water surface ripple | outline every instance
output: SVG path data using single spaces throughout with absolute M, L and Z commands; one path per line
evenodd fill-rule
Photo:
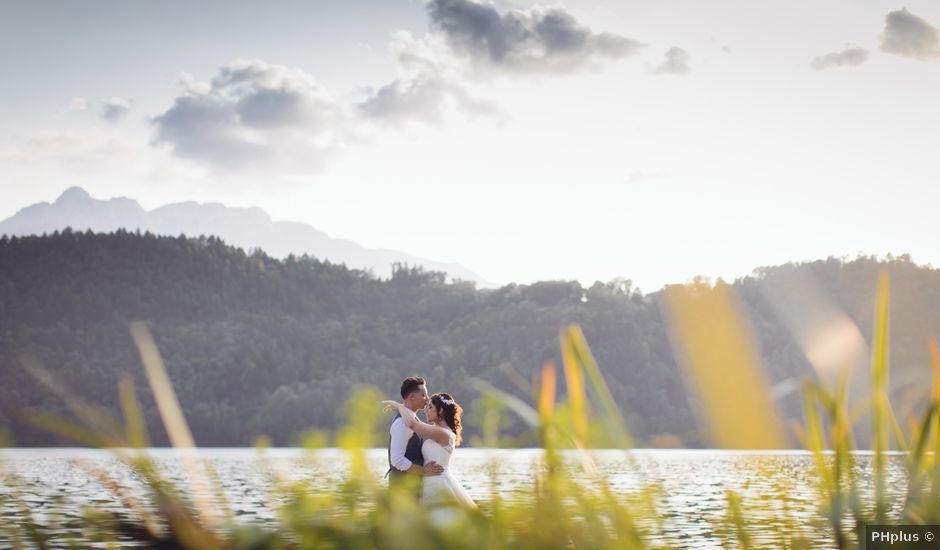
M 653 487 L 659 521 L 643 525 L 658 544 L 688 548 L 720 548 L 727 540 L 721 526 L 728 513 L 726 489 L 743 495 L 747 517 L 762 527 L 755 529 L 757 546 L 774 545 L 780 533 L 797 531 L 814 541 L 814 547 L 832 547 L 831 536 L 819 510 L 811 455 L 803 451 L 753 452 L 709 450 L 606 450 L 591 452 L 599 474 L 605 476 L 614 491 L 625 494 Z M 147 492 L 135 474 L 106 450 L 82 449 L 8 449 L 0 452 L 0 471 L 10 474 L 0 486 L 0 492 L 17 494 L 39 524 L 52 525 L 53 546 L 66 546 L 69 540 L 87 545 L 81 519 L 84 506 L 126 515 L 126 506 L 89 474 L 83 464 L 105 472 L 145 503 Z M 199 456 L 210 462 L 221 480 L 224 497 L 239 522 L 275 525 L 277 503 L 271 492 L 276 474 L 292 480 L 308 480 L 318 491 L 337 491 L 348 470 L 345 452 L 329 448 L 311 454 L 301 449 L 267 449 L 263 457 L 256 449 L 228 448 L 198 449 Z M 452 470 L 476 501 L 488 501 L 496 492 L 503 497 L 518 497 L 529 492 L 542 452 L 537 449 L 500 450 L 459 448 L 452 462 Z M 184 477 L 179 460 L 172 449 L 150 449 L 151 454 L 167 478 L 182 485 Z M 896 504 L 906 487 L 901 455 L 891 455 L 888 485 Z M 387 467 L 386 449 L 367 450 L 368 464 L 376 480 L 381 482 Z M 860 452 L 857 473 L 868 495 L 871 490 L 871 455 Z M 4 525 L 20 523 L 24 514 L 9 501 L 0 511 Z M 0 529 L 0 548 L 12 542 L 4 531 Z M 897 503 L 891 511 L 895 518 L 900 512 Z M 572 473 L 580 471 L 572 464 Z

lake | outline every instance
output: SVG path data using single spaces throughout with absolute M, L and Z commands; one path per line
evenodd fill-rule
M 627 493 L 653 484 L 657 489 L 656 506 L 663 523 L 645 526 L 659 543 L 689 548 L 720 548 L 723 539 L 715 527 L 727 513 L 725 489 L 731 489 L 743 494 L 749 516 L 767 526 L 765 539 L 754 542 L 772 545 L 774 536 L 795 522 L 819 547 L 832 546 L 830 535 L 819 511 L 811 455 L 803 451 L 752 452 L 709 450 L 607 450 L 590 452 L 598 471 L 607 477 L 614 491 Z M 133 493 L 144 493 L 134 474 L 107 451 L 90 449 L 7 449 L 0 451 L 0 472 L 10 472 L 15 480 L 0 484 L 0 492 L 15 490 L 40 524 L 55 518 L 57 542 L 80 536 L 81 504 L 121 513 L 125 507 L 87 473 L 86 464 L 108 473 Z M 345 476 L 346 456 L 341 450 L 325 449 L 308 456 L 303 449 L 266 449 L 264 459 L 256 449 L 203 449 L 197 453 L 211 462 L 221 478 L 225 496 L 239 521 L 272 524 L 276 516 L 270 493 L 273 470 L 290 479 L 309 479 L 321 491 L 333 491 Z M 504 497 L 517 496 L 531 487 L 534 468 L 543 453 L 538 449 L 465 449 L 458 449 L 452 461 L 453 472 L 476 501 L 487 501 L 495 492 Z M 172 449 L 151 449 L 151 454 L 170 479 L 182 482 L 182 469 Z M 902 466 L 903 456 L 894 453 L 890 460 L 888 487 L 897 503 L 906 487 Z M 386 449 L 369 449 L 366 456 L 376 479 L 380 481 L 387 468 Z M 871 490 L 871 454 L 860 453 L 857 472 L 864 486 Z M 22 518 L 22 512 L 9 503 L 1 510 L 3 522 L 10 526 Z M 0 548 L 10 543 L 0 529 Z

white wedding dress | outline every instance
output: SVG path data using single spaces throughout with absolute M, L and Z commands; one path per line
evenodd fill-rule
M 455 436 L 451 433 L 448 445 L 443 447 L 437 442 L 431 439 L 424 440 L 422 447 L 422 452 L 425 463 L 433 461 L 442 466 L 444 470 L 441 475 L 424 477 L 422 484 L 422 503 L 427 507 L 432 508 L 431 513 L 432 520 L 439 523 L 443 523 L 456 518 L 462 513 L 460 509 L 473 508 L 477 506 L 463 487 L 459 483 L 452 473 L 449 464 L 454 451 Z

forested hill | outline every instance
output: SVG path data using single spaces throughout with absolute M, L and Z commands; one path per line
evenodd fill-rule
M 199 445 L 246 445 L 259 435 L 270 435 L 276 444 L 290 444 L 292 437 L 308 428 L 334 429 L 345 422 L 343 404 L 350 390 L 361 384 L 375 385 L 393 397 L 403 376 L 419 374 L 428 378 L 431 391 L 449 390 L 468 408 L 468 434 L 475 433 L 478 392 L 470 382 L 477 378 L 529 400 L 520 388 L 546 360 L 558 360 L 558 330 L 567 323 L 580 323 L 635 436 L 643 443 L 660 434 L 676 434 L 687 446 L 700 444 L 697 428 L 669 342 L 657 293 L 643 296 L 624 280 L 584 287 L 574 282 L 547 282 L 477 291 L 471 283 L 446 283 L 444 275 L 400 266 L 388 280 L 307 257 L 275 260 L 262 253 L 247 254 L 214 238 L 170 238 L 124 232 L 97 234 L 66 231 L 42 237 L 0 237 L 0 425 L 11 426 L 16 445 L 62 444 L 61 440 L 20 423 L 20 412 L 29 407 L 63 412 L 62 400 L 41 387 L 23 368 L 18 357 L 27 353 L 42 362 L 70 391 L 93 402 L 116 407 L 118 378 L 127 373 L 136 380 L 155 445 L 166 442 L 128 330 L 129 321 L 146 320 L 150 325 L 196 439 Z M 875 275 L 882 264 L 894 273 L 897 300 L 918 313 L 914 321 L 901 315 L 901 336 L 893 357 L 909 370 L 923 367 L 927 338 L 940 311 L 940 278 L 937 271 L 915 266 L 906 257 L 883 264 L 864 257 L 848 263 L 833 260 L 771 268 L 734 283 L 755 329 L 774 383 L 810 374 L 812 369 L 784 325 L 776 319 L 760 288 L 764 281 L 810 273 L 865 330 L 870 326 Z M 509 424 L 506 433 L 521 433 L 522 426 Z M 795 414 L 794 403 L 784 400 L 784 409 Z

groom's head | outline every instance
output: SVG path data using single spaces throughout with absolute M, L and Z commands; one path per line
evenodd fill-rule
M 403 402 L 403 404 L 411 410 L 416 412 L 425 407 L 428 401 L 428 393 L 426 383 L 424 379 L 420 377 L 410 377 L 403 380 L 400 391 Z

